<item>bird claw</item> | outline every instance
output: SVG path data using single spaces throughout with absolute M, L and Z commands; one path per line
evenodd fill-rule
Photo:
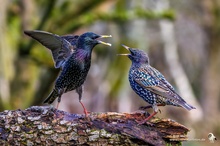
M 83 108 L 83 110 L 86 118 L 87 116 L 88 118 L 88 113 L 91 113 L 88 111 L 87 110 L 84 105 L 81 101 L 79 101 Z
M 143 106 L 139 107 L 139 110 L 145 110 L 153 107 L 151 106 L 153 105 L 149 105 L 147 106 Z M 165 104 L 159 104 L 156 106 L 165 106 Z
M 139 110 L 145 110 L 153 107 L 150 105 L 148 106 L 143 106 L 139 107 Z
M 136 125 L 140 126 L 138 125 L 144 125 L 145 124 L 151 126 L 151 127 L 155 125 L 154 124 L 146 120 L 142 120 L 144 121 L 135 121 L 139 124 Z
M 92 112 L 85 110 L 84 110 L 85 117 L 89 117 L 87 116 Z
M 159 108 L 158 110 L 160 113 L 161 115 L 161 110 Z
M 153 117 L 155 117 L 153 116 L 157 114 L 157 112 L 155 112 L 153 113 L 141 122 L 137 122 L 140 123 L 137 125 L 144 124 Z M 151 125 L 149 122 L 148 125 Z
M 82 117 L 83 121 L 82 119 L 81 123 L 90 125 L 91 126 L 93 124 L 90 117 L 89 116 L 85 116 L 83 119 Z
M 137 124 L 138 126 L 141 125 L 145 124 L 147 122 L 143 121 L 135 121 L 139 124 Z

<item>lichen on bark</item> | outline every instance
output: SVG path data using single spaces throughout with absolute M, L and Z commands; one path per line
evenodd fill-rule
M 137 121 L 142 120 L 146 118 L 144 112 L 126 113 L 116 113 L 112 112 L 102 113 L 91 113 L 88 117 L 78 114 L 72 114 L 47 106 L 34 106 L 25 110 L 5 111 L 0 113 L 0 144 L 3 145 L 62 145 L 60 144 L 69 145 L 166 145 L 166 143 L 175 144 L 187 139 L 187 133 L 189 129 L 182 125 L 170 119 L 160 119 L 156 118 L 143 125 L 138 125 Z

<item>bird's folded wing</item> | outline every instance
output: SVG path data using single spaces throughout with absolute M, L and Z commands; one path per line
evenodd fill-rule
M 164 76 L 158 72 L 154 72 L 153 70 L 149 69 L 141 69 L 141 76 L 139 76 L 140 74 L 138 70 L 136 73 L 136 75 L 134 79 L 139 85 L 148 90 L 154 93 L 163 97 L 165 97 L 169 100 L 179 101 L 179 95 L 175 93 L 176 92 L 172 89 L 174 88 L 170 89 L 170 87 L 166 84 L 165 84 L 162 78 L 160 78 Z M 160 74 L 155 74 L 155 73 L 159 73 Z
M 35 30 L 32 31 L 25 31 L 24 33 L 28 35 L 39 42 L 43 45 L 50 50 L 51 50 L 53 58 L 55 64 L 55 68 L 61 68 L 62 66 L 65 62 L 68 57 L 73 53 L 75 45 L 74 47 L 67 39 L 71 40 L 71 36 L 64 36 L 62 37 L 58 35 L 43 31 Z M 75 40 L 75 38 L 76 37 L 72 36 L 73 40 Z

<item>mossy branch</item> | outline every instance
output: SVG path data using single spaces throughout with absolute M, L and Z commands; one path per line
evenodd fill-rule
M 89 25 L 97 21 L 102 21 L 115 22 L 119 21 L 121 22 L 126 21 L 130 21 L 136 19 L 158 19 L 166 19 L 171 20 L 171 21 L 175 19 L 175 15 L 173 11 L 168 9 L 160 13 L 152 11 L 140 9 L 136 9 L 136 10 L 129 12 L 131 11 L 116 12 L 108 13 L 102 12 L 104 13 L 99 12 L 89 13 L 84 15 L 75 21 L 69 21 L 69 23 L 65 24 L 63 27 L 66 29 L 65 32 L 70 32 L 79 28 L 86 25 Z
M 138 125 L 137 122 L 146 118 L 144 113 L 140 111 L 133 113 L 116 113 L 112 112 L 102 113 L 91 113 L 87 119 L 84 115 L 72 114 L 46 106 L 34 106 L 25 110 L 5 111 L 0 113 L 0 145 L 16 145 L 20 144 L 25 145 L 56 145 L 60 144 L 71 145 L 138 145 L 155 145 L 178 144 L 187 139 L 187 133 L 189 129 L 178 123 L 169 119 L 154 119 L 143 125 Z

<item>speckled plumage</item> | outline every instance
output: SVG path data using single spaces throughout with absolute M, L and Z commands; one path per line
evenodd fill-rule
M 175 106 L 182 107 L 188 110 L 194 109 L 196 108 L 186 103 L 184 99 L 183 99 L 177 94 L 172 86 L 159 71 L 151 66 L 150 67 L 148 55 L 143 51 L 142 50 L 130 48 L 124 45 L 123 45 L 126 49 L 130 51 L 130 54 L 120 54 L 122 55 L 126 55 L 132 62 L 129 73 L 129 81 L 132 89 L 141 97 L 147 102 L 151 105 L 154 110 L 154 113 L 145 120 L 144 122 L 154 116 L 158 111 L 157 105 L 171 105 Z
M 91 55 L 93 48 L 98 44 L 111 45 L 96 39 L 98 38 L 105 37 L 112 37 L 110 36 L 103 36 L 90 32 L 85 33 L 79 36 L 70 35 L 64 36 L 58 36 L 58 35 L 43 31 L 34 31 L 25 31 L 25 33 L 38 41 L 46 47 L 52 52 L 53 59 L 55 64 L 55 68 L 60 68 L 62 69 L 60 74 L 56 80 L 54 88 L 50 95 L 45 99 L 44 103 L 48 103 L 51 104 L 58 96 L 58 105 L 60 101 L 62 94 L 69 91 L 75 90 L 79 95 L 79 100 L 82 105 L 84 109 L 85 114 L 88 114 L 84 106 L 81 102 L 82 94 L 82 86 L 85 80 L 91 65 Z

